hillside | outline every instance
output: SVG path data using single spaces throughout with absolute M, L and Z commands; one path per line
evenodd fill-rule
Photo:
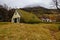
M 21 9 L 26 11 L 35 13 L 35 14 L 39 13 L 37 14 L 55 14 L 59 13 L 57 9 L 48 9 L 43 7 L 37 6 L 39 7 L 31 7 L 21 8 Z
M 12 17 L 15 11 L 15 10 L 21 10 L 22 13 L 23 13 L 24 17 L 26 16 L 26 18 L 25 19 L 27 20 L 28 18 L 30 19 L 30 18 L 34 18 L 33 16 L 35 16 L 38 21 L 40 19 L 45 17 L 45 18 L 50 18 L 51 19 L 57 20 L 59 22 L 60 19 L 59 16 L 60 17 L 60 13 L 58 12 L 58 10 L 55 9 L 47 9 L 42 7 L 31 7 L 30 9 L 28 6 L 27 8 L 20 8 L 20 9 L 11 9 L 11 10 L 8 10 L 4 8 L 2 6 L 0 6 L 1 8 L 0 8 L 0 21 L 2 22 L 3 20 L 4 22 L 10 22 Z M 28 15 L 30 15 L 31 17 L 29 18 L 29 16 Z M 25 15 L 24 14 L 27 14 L 27 16 Z M 20 11 L 19 12 L 20 13 Z M 40 18 L 38 19 L 38 18 Z M 31 14 L 31 15 L 30 14 Z M 28 17 L 28 18 L 27 18 Z M 27 18 L 27 19 L 26 18 Z M 31 20 L 30 20 L 31 21 Z M 36 21 L 36 20 L 35 21 Z
M 20 9 L 22 10 L 33 13 L 34 14 L 40 19 L 43 18 L 48 18 L 56 20 L 58 23 L 60 19 L 59 16 L 60 18 L 60 11 L 59 11 L 56 9 L 47 9 L 43 7 L 26 7 L 28 8 L 24 8 Z

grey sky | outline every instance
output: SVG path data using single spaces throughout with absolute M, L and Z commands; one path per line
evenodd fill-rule
M 43 6 L 49 8 L 52 1 L 53 0 L 0 0 L 0 4 L 4 4 L 4 3 L 8 5 L 9 6 L 14 7 L 18 7 L 19 8 L 20 7 L 21 8 L 27 5 L 34 4 L 40 4 L 38 5 Z

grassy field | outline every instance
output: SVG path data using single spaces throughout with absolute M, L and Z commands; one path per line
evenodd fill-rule
M 26 24 L 22 23 L 18 24 L 14 23 L 6 23 L 2 22 L 4 23 L 0 23 L 0 40 L 60 40 L 60 25 L 55 23 L 56 24 L 50 24 L 52 23 L 48 24 L 44 23 L 36 24 Z

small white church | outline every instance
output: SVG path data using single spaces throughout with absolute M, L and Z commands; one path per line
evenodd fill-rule
M 13 23 L 20 23 L 21 13 L 17 13 L 19 12 L 16 10 L 13 15 L 11 21 Z

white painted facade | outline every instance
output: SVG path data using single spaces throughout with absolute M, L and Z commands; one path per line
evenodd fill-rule
M 16 11 L 18 10 L 16 10 L 12 17 L 11 22 L 16 23 L 20 23 L 20 17 L 21 17 L 19 13 Z

